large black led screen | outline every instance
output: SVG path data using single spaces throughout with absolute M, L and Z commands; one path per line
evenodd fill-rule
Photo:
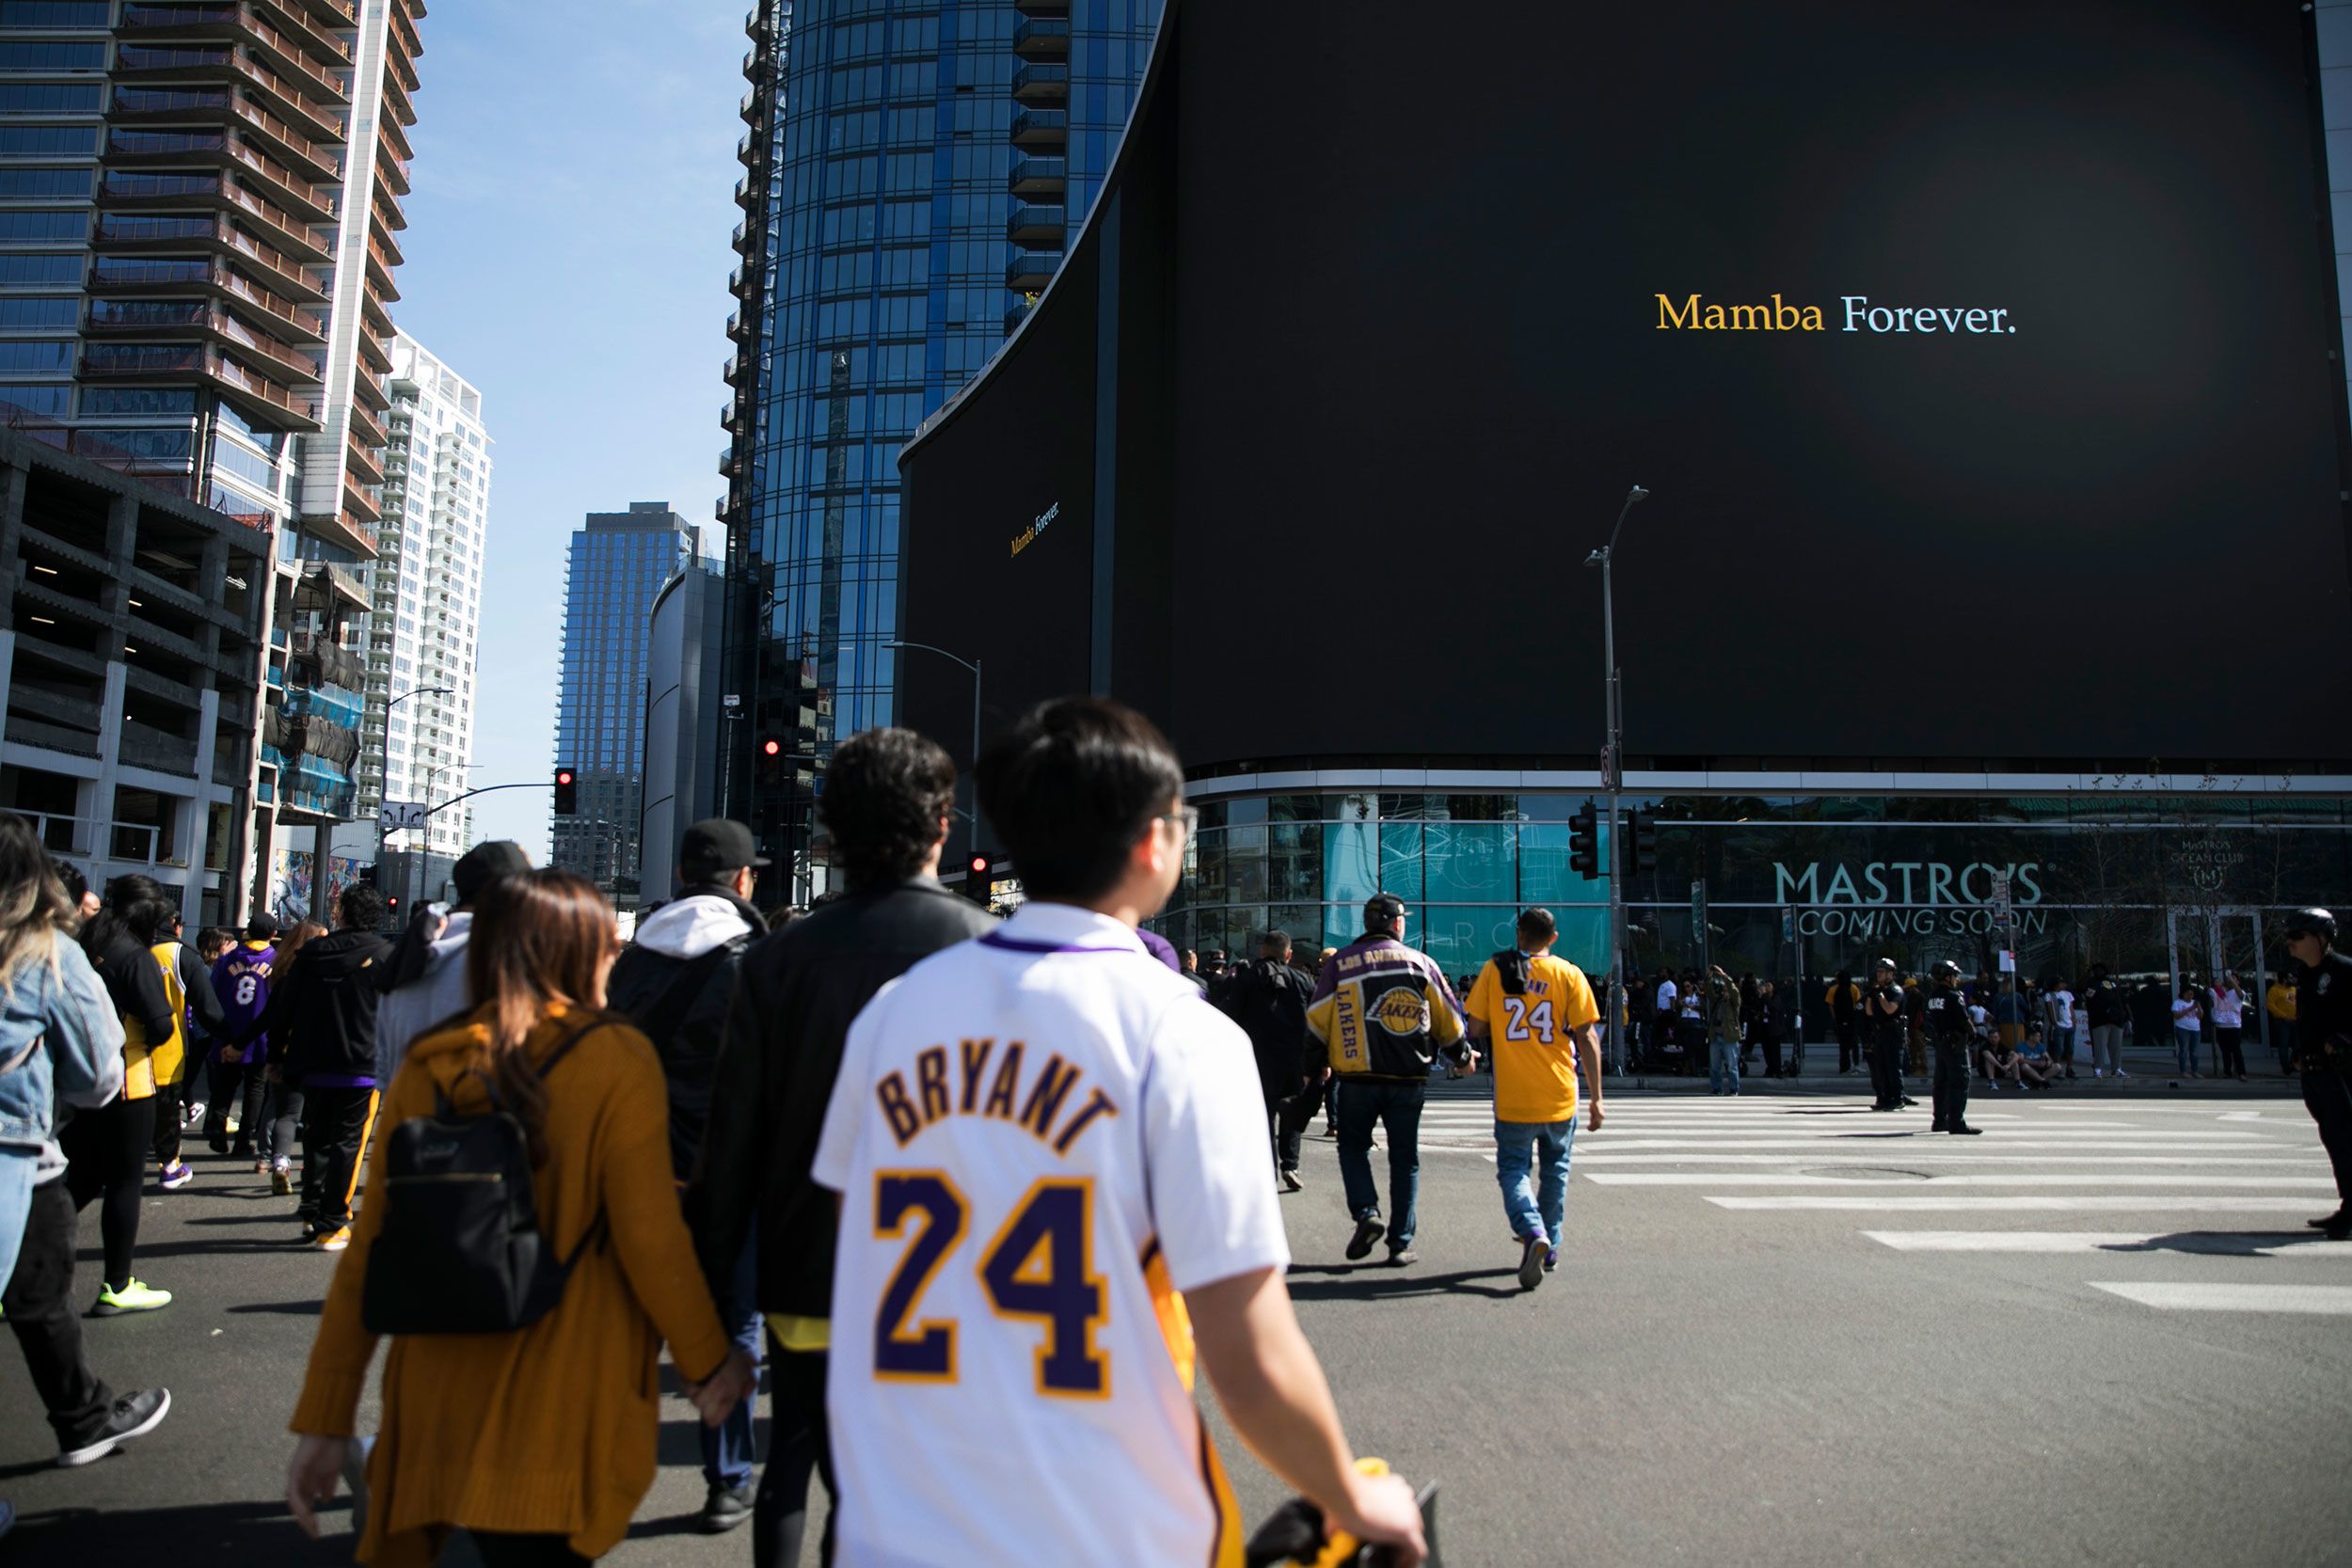
M 1628 525 L 1615 577 L 1630 756 L 1726 759 L 2310 759 L 2352 755 L 2352 586 L 2339 450 L 2342 378 L 2307 16 L 2294 0 L 1442 7 L 1263 5 L 1191 0 L 1181 11 L 1177 587 L 1176 736 L 1193 762 L 1314 754 L 1591 755 L 1599 742 L 1599 580 L 1580 567 L 1634 482 L 1655 492 Z M 1295 701 L 1234 700 L 1234 669 L 1287 669 Z

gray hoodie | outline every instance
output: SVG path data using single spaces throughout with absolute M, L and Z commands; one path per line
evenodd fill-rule
M 471 1008 L 464 954 L 470 932 L 471 911 L 462 910 L 450 913 L 440 932 L 431 942 L 423 975 L 378 998 L 375 1040 L 375 1077 L 379 1090 L 388 1089 L 411 1043 L 438 1024 Z

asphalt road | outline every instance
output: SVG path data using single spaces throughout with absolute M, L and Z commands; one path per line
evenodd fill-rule
M 1980 1139 L 1929 1135 L 1923 1112 L 1874 1117 L 1836 1084 L 1753 1089 L 1738 1100 L 1619 1089 L 1604 1131 L 1580 1134 L 1563 1270 L 1531 1295 L 1518 1291 L 1487 1151 L 1483 1085 L 1442 1085 L 1427 1112 L 1417 1266 L 1349 1265 L 1333 1145 L 1310 1139 L 1306 1191 L 1284 1199 L 1296 1258 L 1291 1283 L 1358 1447 L 1441 1485 L 1440 1537 L 1454 1568 L 1526 1563 L 2318 1564 L 2352 1562 L 2352 1244 L 2317 1242 L 2300 1221 L 2334 1206 L 2309 1119 L 2275 1083 L 2176 1090 L 2145 1077 L 2036 1097 L 1977 1097 Z M 331 1259 L 293 1248 L 289 1205 L 224 1163 L 199 1156 L 197 1186 L 150 1199 L 141 1275 L 180 1294 L 167 1311 L 86 1324 L 100 1371 L 119 1386 L 167 1383 L 176 1405 L 165 1427 L 113 1460 L 61 1472 L 19 1358 L 0 1351 L 0 1490 L 24 1515 L 0 1563 L 130 1560 L 249 1568 L 348 1560 L 350 1535 L 303 1541 L 279 1505 L 290 1410 Z M 614 1562 L 634 1567 L 740 1563 L 749 1536 L 707 1540 L 688 1530 L 701 1490 L 689 1409 L 665 1400 L 661 1474 Z M 1221 1445 L 1253 1519 L 1282 1495 L 1220 1426 Z M 95 1212 L 85 1217 L 85 1278 L 95 1291 Z

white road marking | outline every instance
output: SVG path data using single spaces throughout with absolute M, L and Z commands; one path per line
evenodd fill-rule
M 1747 1186 L 1788 1185 L 1951 1187 L 1963 1186 L 2127 1187 L 2192 1185 L 2208 1188 L 2306 1188 L 2334 1191 L 2333 1176 L 2305 1177 L 2222 1176 L 2200 1173 L 2171 1175 L 2135 1173 L 2064 1173 L 2024 1170 L 2007 1174 L 1958 1173 L 1924 1176 L 1845 1177 L 1805 1173 L 1586 1171 L 1580 1174 L 1593 1183 L 1626 1186 Z
M 2307 1241 L 2281 1234 L 2258 1241 L 2253 1237 L 2213 1236 L 2211 1245 L 2180 1244 L 2184 1239 L 2176 1232 L 2108 1232 L 1865 1230 L 1863 1236 L 1899 1251 L 2022 1254 L 2074 1254 L 2141 1249 L 2213 1253 L 2232 1257 L 2317 1259 L 2352 1261 L 2352 1242 Z
M 1921 1212 L 2309 1212 L 2312 1201 L 2307 1197 L 2271 1196 L 2210 1196 L 2152 1195 L 2145 1196 L 2063 1196 L 2020 1194 L 1980 1196 L 1707 1196 L 1708 1203 L 1741 1212 L 1785 1211 Z
M 1573 1154 L 1579 1169 L 1590 1163 L 1616 1164 L 1752 1164 L 1865 1165 L 1884 1164 L 2017 1163 L 2011 1156 L 1994 1151 L 1935 1151 L 1910 1145 L 1900 1146 L 1900 1155 L 1843 1151 L 1796 1154 L 1746 1154 L 1621 1152 L 1613 1148 L 1587 1147 L 1580 1142 Z M 2036 1165 L 2093 1165 L 2326 1168 L 2326 1156 L 2315 1148 L 2301 1156 L 2108 1154 L 2086 1155 L 2035 1155 L 2030 1162 Z
M 2254 1283 L 2090 1282 L 2093 1288 L 2162 1310 L 2229 1311 L 2352 1316 L 2352 1287 Z
M 1612 1137 L 1606 1130 L 1594 1138 L 1612 1150 L 1633 1151 L 1682 1150 L 1690 1153 L 1778 1151 L 1791 1158 L 1836 1149 L 1905 1150 L 1921 1147 L 2017 1150 L 2098 1152 L 2180 1152 L 2185 1148 L 2217 1154 L 2278 1152 L 2296 1146 L 2273 1140 L 2252 1139 L 2224 1144 L 2203 1143 L 2189 1145 L 2171 1139 L 2086 1139 L 2075 1137 L 2054 1140 L 2000 1136 L 1993 1141 L 1964 1144 L 1947 1134 L 1931 1133 L 1922 1127 L 1914 1138 L 1894 1137 L 1868 1139 L 1851 1136 L 1805 1139 L 1780 1138 L 1705 1140 Z M 1580 1152 L 1585 1152 L 1586 1134 L 1580 1133 Z

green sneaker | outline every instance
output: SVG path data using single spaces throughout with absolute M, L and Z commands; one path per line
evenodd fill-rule
M 152 1310 L 169 1306 L 173 1298 L 171 1292 L 151 1288 L 134 1277 L 119 1291 L 103 1288 L 90 1315 L 94 1317 L 109 1317 L 125 1313 Z

